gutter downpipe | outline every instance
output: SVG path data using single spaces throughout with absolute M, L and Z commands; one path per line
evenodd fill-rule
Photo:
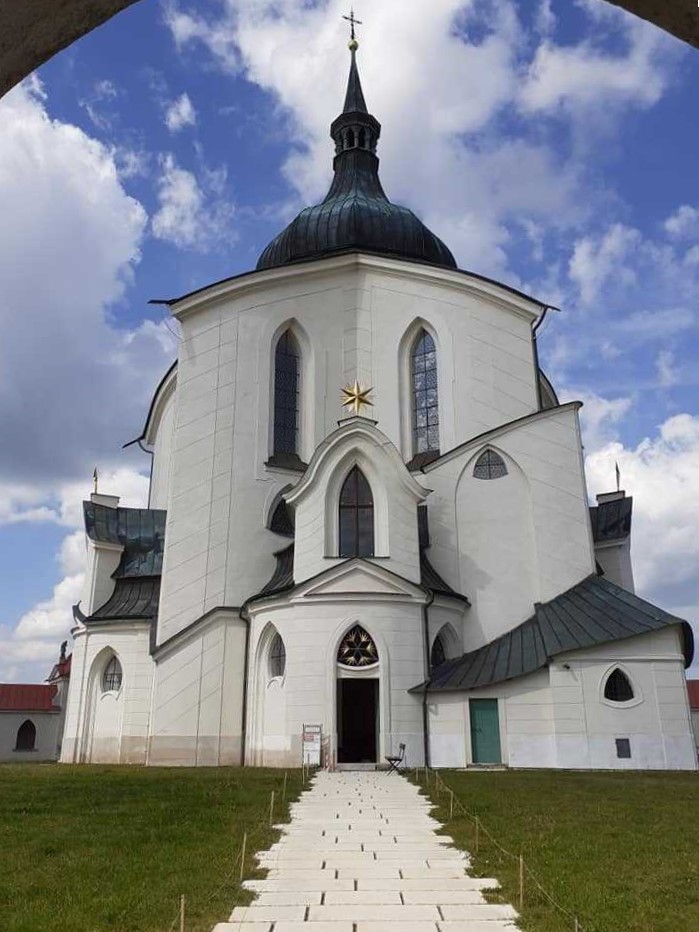
M 543 403 L 540 374 L 539 355 L 538 349 L 537 334 L 540 327 L 544 322 L 549 310 L 561 310 L 553 306 L 545 305 L 541 315 L 534 324 L 532 330 L 534 361 L 536 373 L 536 386 L 538 407 L 540 411 L 543 410 Z
M 430 672 L 430 666 L 429 659 L 430 655 L 429 644 L 429 607 L 433 604 L 435 596 L 433 591 L 427 589 L 428 599 L 422 607 L 423 623 L 425 667 L 425 681 L 423 691 L 423 731 L 425 767 L 430 767 L 429 715 L 427 705 L 427 700 Z
M 247 610 L 247 601 L 241 608 L 239 612 L 239 617 L 246 623 L 246 633 L 244 659 L 243 693 L 242 706 L 241 739 L 240 766 L 245 767 L 247 731 L 248 680 L 249 676 L 248 666 L 249 662 L 250 636 L 250 620 Z

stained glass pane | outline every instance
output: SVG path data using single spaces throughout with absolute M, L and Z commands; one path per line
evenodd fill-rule
M 413 443 L 414 453 L 437 452 L 439 448 L 439 429 L 438 386 L 437 359 L 434 341 L 430 334 L 422 330 L 416 342 L 412 356 L 413 424 Z
M 374 519 L 373 498 L 369 484 L 361 470 L 355 465 L 348 475 L 342 488 L 340 496 L 340 529 L 339 552 L 341 557 L 372 556 L 374 548 Z
M 273 677 L 283 676 L 285 671 L 286 655 L 284 643 L 278 632 L 274 637 L 270 646 L 269 658 L 270 674 Z
M 293 335 L 287 330 L 279 339 L 275 354 L 275 376 L 274 445 L 274 453 L 297 453 L 298 439 L 299 404 L 299 351 Z
M 104 692 L 112 691 L 116 691 L 120 689 L 122 681 L 122 669 L 117 657 L 112 657 L 106 667 L 103 675 L 102 686 Z
M 350 667 L 365 667 L 377 663 L 379 658 L 375 643 L 371 637 L 361 626 L 357 625 L 349 631 L 340 644 L 337 660 L 339 664 Z
M 507 475 L 507 469 L 503 460 L 498 454 L 490 450 L 486 450 L 478 459 L 475 465 L 473 474 L 475 478 L 487 480 L 500 478 Z

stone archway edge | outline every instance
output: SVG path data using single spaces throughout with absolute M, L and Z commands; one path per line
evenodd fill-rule
M 131 5 L 142 0 L 20 0 L 0 0 L 0 97 L 54 55 Z M 699 7 L 694 6 L 693 0 L 608 0 L 612 3 L 654 24 L 694 47 L 699 48 Z
M 0 97 L 54 55 L 139 0 L 0 0 Z

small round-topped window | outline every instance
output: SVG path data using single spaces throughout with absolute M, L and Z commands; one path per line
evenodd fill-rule
M 120 689 L 122 682 L 122 668 L 120 663 L 116 656 L 112 656 L 104 671 L 102 679 L 102 687 L 104 692 L 117 691 Z
M 361 626 L 357 625 L 346 634 L 341 643 L 338 653 L 338 663 L 344 666 L 355 668 L 366 667 L 378 663 L 378 651 L 372 638 Z
M 270 675 L 273 677 L 280 677 L 284 675 L 286 662 L 286 653 L 284 643 L 279 633 L 276 633 L 270 645 L 269 658 L 269 663 Z
M 490 480 L 500 478 L 507 475 L 507 469 L 504 461 L 498 454 L 491 450 L 486 450 L 478 459 L 474 467 L 473 476 L 478 479 Z

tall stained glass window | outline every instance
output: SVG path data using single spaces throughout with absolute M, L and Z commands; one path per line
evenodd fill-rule
M 289 329 L 283 333 L 278 342 L 275 353 L 274 427 L 274 454 L 298 454 L 299 407 L 299 385 L 300 355 L 297 342 Z
M 339 510 L 340 536 L 339 549 L 341 557 L 374 556 L 374 508 L 372 492 L 368 482 L 358 466 L 354 466 L 348 475 L 341 490 Z
M 418 336 L 414 345 L 411 362 L 413 402 L 413 451 L 414 455 L 439 451 L 439 414 L 437 361 L 435 344 L 431 335 L 424 328 Z

